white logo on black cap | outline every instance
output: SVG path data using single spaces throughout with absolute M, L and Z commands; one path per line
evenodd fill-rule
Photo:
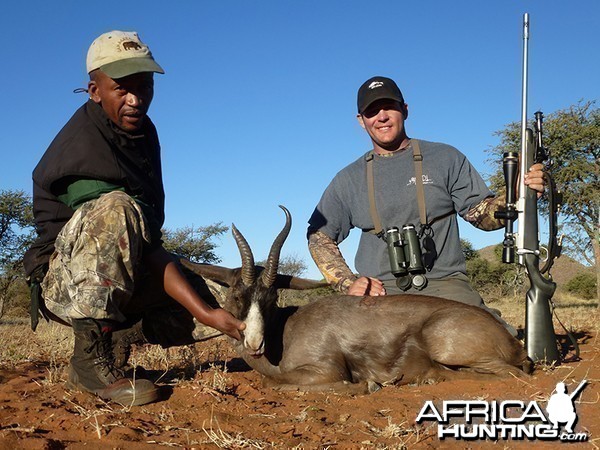
M 380 81 L 373 81 L 368 87 L 369 89 L 373 89 L 381 87 L 385 84 L 384 83 Z

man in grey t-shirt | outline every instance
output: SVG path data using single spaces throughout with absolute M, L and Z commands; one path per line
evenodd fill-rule
M 386 241 L 374 233 L 375 226 L 372 212 L 367 179 L 367 159 L 372 163 L 374 203 L 383 230 L 412 223 L 419 231 L 420 220 L 413 154 L 416 141 L 408 137 L 404 124 L 408 116 L 408 107 L 399 88 L 393 80 L 383 77 L 373 77 L 365 82 L 358 91 L 358 121 L 371 138 L 373 149 L 340 171 L 327 188 L 309 221 L 308 235 L 309 249 L 314 260 L 327 281 L 338 291 L 352 295 L 382 295 L 403 292 L 396 284 L 396 278 L 391 271 Z M 505 204 L 503 196 L 496 197 L 487 187 L 482 178 L 461 152 L 449 145 L 418 140 L 418 144 L 422 157 L 422 176 L 427 219 L 431 226 L 430 234 L 434 250 L 428 253 L 435 256 L 431 270 L 425 274 L 429 283 L 421 290 L 409 288 L 410 294 L 433 295 L 484 307 L 482 299 L 469 285 L 458 231 L 457 214 L 480 229 L 493 230 L 503 226 L 493 213 Z M 360 242 L 355 261 L 358 277 L 350 270 L 337 245 L 347 237 L 351 229 L 356 227 L 362 230 Z M 525 176 L 525 184 L 539 192 L 544 191 L 542 164 L 535 164 Z

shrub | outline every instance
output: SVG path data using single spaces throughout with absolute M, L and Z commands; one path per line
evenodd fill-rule
M 576 276 L 567 282 L 565 286 L 566 290 L 571 293 L 580 296 L 584 299 L 593 299 L 596 295 L 596 278 L 591 274 L 587 273 L 583 273 Z

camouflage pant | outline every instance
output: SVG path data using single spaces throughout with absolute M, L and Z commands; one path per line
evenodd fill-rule
M 55 251 L 51 258 L 48 272 L 42 283 L 43 296 L 47 309 L 68 323 L 75 319 L 85 318 L 111 320 L 127 326 L 142 319 L 144 331 L 151 342 L 160 344 L 165 347 L 188 344 L 222 334 L 196 321 L 190 313 L 165 293 L 161 281 L 151 277 L 142 262 L 144 246 L 149 243 L 149 236 L 144 216 L 139 206 L 126 193 L 115 191 L 83 204 L 63 228 L 56 239 Z M 225 289 L 182 268 L 188 280 L 206 302 L 217 308 L 225 293 Z

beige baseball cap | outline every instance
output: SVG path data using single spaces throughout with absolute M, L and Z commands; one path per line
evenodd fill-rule
M 128 32 L 115 30 L 103 34 L 95 39 L 88 50 L 86 64 L 88 74 L 94 70 L 100 69 L 110 77 L 115 79 L 142 72 L 154 72 L 164 74 L 164 70 L 156 63 L 148 46 L 141 41 L 137 32 Z

